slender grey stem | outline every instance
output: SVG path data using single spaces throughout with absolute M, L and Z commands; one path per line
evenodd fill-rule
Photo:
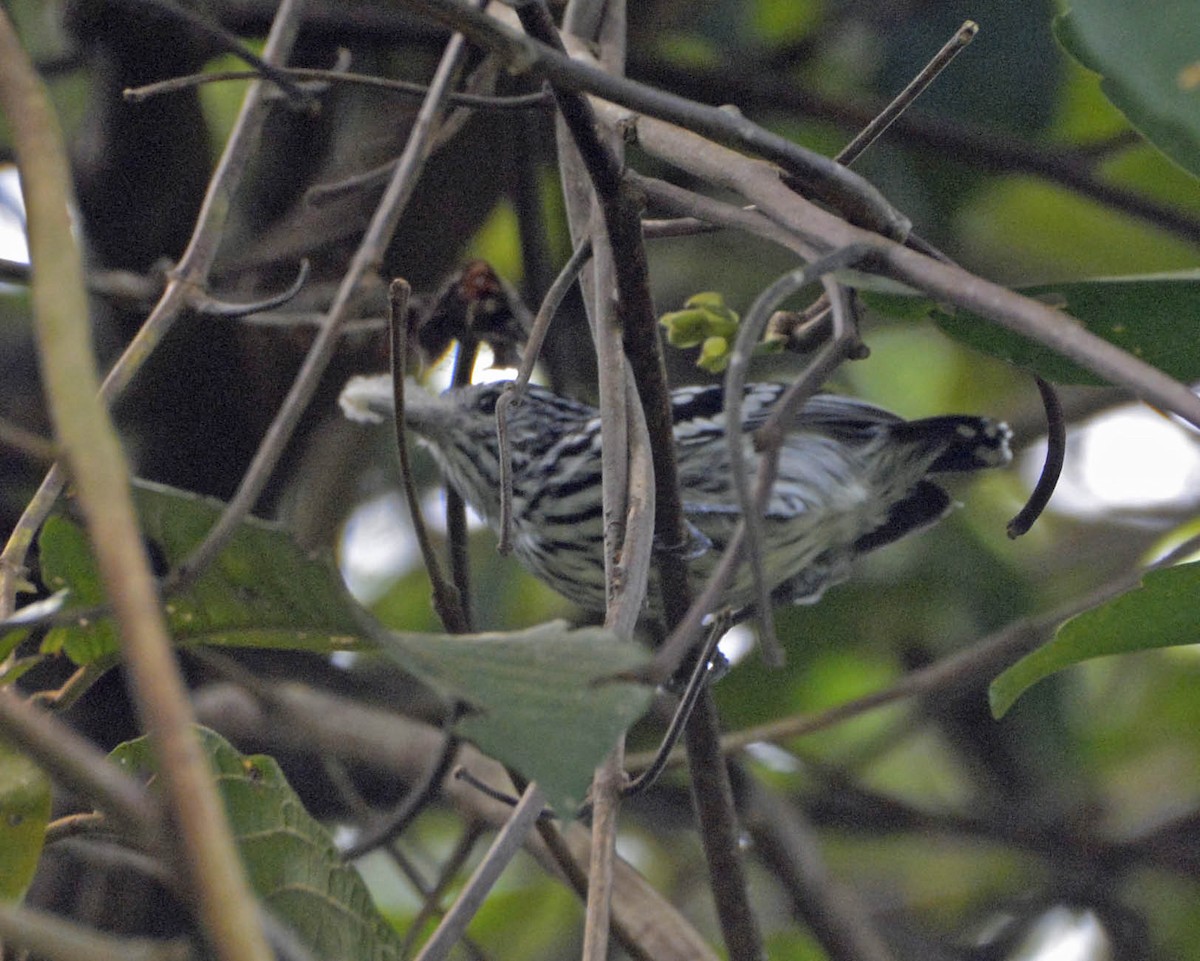
M 530 831 L 536 823 L 542 811 L 545 798 L 535 782 L 527 786 L 511 817 L 502 829 L 455 902 L 446 913 L 438 927 L 418 955 L 416 961 L 443 961 L 458 941 L 506 866 L 521 849 Z
M 868 250 L 861 246 L 851 246 L 836 251 L 814 262 L 791 271 L 777 280 L 757 298 L 741 322 L 730 358 L 725 380 L 726 437 L 729 448 L 730 468 L 745 529 L 745 551 L 754 581 L 763 655 L 768 664 L 779 665 L 783 660 L 783 653 L 774 632 L 769 585 L 766 578 L 764 558 L 762 524 L 765 502 L 757 502 L 751 493 L 742 426 L 742 404 L 749 362 L 755 346 L 760 340 L 772 313 L 783 300 L 829 273 L 849 266 L 861 258 Z M 820 355 L 813 365 L 819 365 Z
M 507 432 L 507 413 L 512 404 L 519 403 L 531 376 L 551 321 L 592 252 L 591 238 L 586 235 L 583 241 L 577 246 L 547 292 L 535 318 L 522 357 L 522 361 L 515 380 L 498 399 L 495 412 L 497 427 L 500 480 L 500 531 L 497 549 L 501 554 L 511 553 L 512 501 L 511 454 Z
M 848 166 L 885 132 L 965 47 L 973 40 L 979 29 L 977 24 L 968 20 L 904 89 L 858 134 L 835 156 L 835 160 Z
M 432 148 L 435 130 L 465 52 L 465 38 L 455 33 L 448 42 L 425 99 L 383 197 L 344 276 L 323 324 L 288 394 L 266 434 L 233 497 L 208 535 L 176 572 L 173 579 L 176 584 L 188 582 L 213 559 L 257 501 L 293 433 L 337 347 L 350 302 L 364 277 L 377 267 L 416 186 L 416 182 Z

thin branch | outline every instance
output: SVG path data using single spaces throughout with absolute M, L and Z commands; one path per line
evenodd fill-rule
M 544 802 L 542 791 L 532 782 L 525 790 L 519 803 L 458 897 L 418 955 L 416 961 L 442 961 L 461 938 L 467 926 L 498 879 L 500 874 L 521 849 L 527 836 L 539 818 Z
M 51 463 L 56 459 L 58 453 L 53 442 L 38 434 L 8 420 L 0 418 L 0 444 L 18 452 L 28 459 L 42 464 Z
M 364 826 L 360 835 L 353 844 L 342 852 L 347 860 L 357 858 L 387 843 L 404 831 L 421 812 L 426 809 L 436 796 L 445 777 L 453 768 L 458 752 L 460 742 L 453 729 L 456 718 L 454 712 L 448 712 L 444 726 L 445 737 L 442 747 L 427 770 L 409 789 L 399 805 Z
M 710 680 L 712 660 L 717 651 L 719 642 L 729 626 L 729 617 L 718 615 L 709 627 L 707 640 L 698 653 L 681 699 L 662 738 L 654 759 L 623 791 L 626 798 L 636 797 L 649 789 L 666 768 L 668 760 L 685 728 L 703 688 Z
M 349 308 L 363 278 L 377 266 L 415 187 L 432 147 L 435 128 L 444 110 L 444 99 L 454 81 L 466 49 L 462 35 L 455 35 L 448 42 L 430 87 L 430 92 L 412 126 L 403 152 L 370 223 L 344 275 L 328 313 L 286 397 L 222 515 L 197 548 L 168 579 L 172 585 L 189 583 L 218 553 L 259 498 L 294 431 L 338 345 Z
M 779 743 L 825 730 L 879 708 L 910 698 L 937 694 L 942 696 L 989 679 L 1040 645 L 1048 634 L 1065 620 L 1108 601 L 1136 586 L 1145 572 L 1140 570 L 1125 574 L 1049 613 L 1019 620 L 959 651 L 928 666 L 908 673 L 891 685 L 817 713 L 798 715 L 726 734 L 722 739 L 722 753 L 735 753 L 756 742 Z M 651 762 L 652 755 L 629 758 L 630 767 L 636 768 Z M 674 765 L 683 763 L 686 758 L 678 751 L 668 762 Z M 1189 554 L 1197 549 L 1193 542 L 1188 548 Z
M 777 666 L 783 663 L 783 655 L 774 631 L 771 598 L 765 563 L 762 526 L 766 502 L 752 499 L 746 463 L 741 411 L 750 358 L 777 306 L 788 297 L 829 273 L 856 264 L 869 251 L 861 246 L 844 248 L 781 277 L 757 298 L 741 322 L 730 358 L 724 385 L 726 430 L 731 476 L 745 527 L 745 555 L 748 559 L 755 586 L 757 614 L 761 625 L 760 637 L 767 663 Z M 845 357 L 855 332 L 838 330 L 835 324 L 829 351 L 821 351 L 809 367 L 817 370 L 800 379 L 813 386 L 807 392 L 812 393 L 838 362 Z M 774 432 L 774 455 L 769 462 L 774 466 L 786 432 L 785 428 Z M 775 470 L 773 466 L 768 475 L 767 485 L 773 485 Z
M 309 275 L 310 266 L 308 259 L 302 259 L 296 277 L 287 289 L 256 301 L 241 303 L 224 301 L 207 294 L 198 294 L 193 297 L 192 305 L 198 312 L 206 315 L 228 319 L 235 319 L 259 312 L 270 310 L 285 305 L 299 294 Z
M 621 333 L 654 323 L 647 269 L 638 213 L 623 190 L 618 151 L 599 137 L 590 103 L 579 94 L 554 87 L 565 136 L 560 136 L 563 176 L 572 180 L 565 192 L 576 207 L 574 220 L 591 232 L 594 252 L 591 277 L 584 284 L 585 292 L 595 299 L 589 311 L 598 358 L 601 420 L 602 491 L 606 582 L 609 586 L 606 625 L 627 637 L 631 634 L 644 600 L 646 580 L 618 573 L 622 566 L 642 567 L 649 557 L 650 535 L 668 516 L 651 501 L 639 524 L 630 499 L 631 447 L 645 445 L 632 414 L 640 399 L 628 372 L 628 361 L 620 341 Z M 562 51 L 562 41 L 543 2 L 521 4 L 517 11 L 527 33 Z M 655 421 L 653 397 L 642 391 L 641 402 L 649 425 Z M 654 495 L 663 492 L 663 475 L 655 470 Z M 585 171 L 591 190 L 575 168 L 580 163 Z M 659 466 L 661 450 L 654 449 L 654 463 Z
M 54 716 L 29 704 L 10 687 L 0 689 L 0 731 L 3 737 L 34 759 L 58 784 L 86 799 L 106 815 L 112 828 L 118 830 L 127 838 L 150 850 L 160 850 L 166 840 L 157 806 L 142 786 L 111 763 L 101 751 Z
M 391 372 L 393 392 L 394 426 L 402 485 L 413 529 L 431 585 L 434 607 L 446 630 L 451 633 L 464 633 L 468 627 L 456 586 L 445 577 L 425 524 L 411 463 L 405 428 L 406 361 L 408 354 L 408 301 L 411 288 L 405 280 L 393 280 L 389 289 L 391 340 Z
M 313 80 L 325 83 L 366 87 L 406 96 L 425 97 L 430 90 L 427 86 L 414 82 L 334 70 L 307 68 L 279 68 L 269 78 L 257 71 L 221 71 L 192 74 L 124 90 L 123 95 L 127 101 L 138 102 L 160 95 L 173 93 L 210 83 L 256 79 L 273 79 L 278 76 L 299 80 Z M 548 96 L 542 92 L 505 96 L 493 96 L 455 92 L 448 94 L 446 102 L 451 106 L 506 111 L 546 108 L 549 104 Z
M 815 206 L 782 184 L 775 167 L 736 153 L 684 129 L 649 118 L 636 119 L 616 108 L 595 100 L 596 110 L 605 122 L 636 135 L 642 148 L 715 186 L 738 192 L 767 216 L 803 240 L 827 250 L 862 243 L 873 247 L 871 258 L 877 272 L 906 283 L 934 299 L 968 309 L 1012 331 L 1033 340 L 1082 365 L 1105 380 L 1127 388 L 1148 402 L 1176 413 L 1200 427 L 1200 400 L 1187 386 L 1092 333 L 1063 312 L 988 281 L 950 263 L 940 261 L 863 230 Z
M 1095 171 L 1095 152 L 1089 147 L 1059 147 L 1028 143 L 1014 138 L 1012 132 L 993 130 L 910 112 L 897 120 L 890 129 L 889 142 L 905 148 L 926 150 L 941 162 L 948 161 L 978 171 L 1006 177 L 1029 175 L 1054 183 L 1105 206 L 1135 218 L 1193 244 L 1200 243 L 1200 218 L 1181 209 L 1101 178 Z M 736 76 L 711 70 L 675 67 L 659 59 L 652 63 L 634 63 L 634 71 L 653 75 L 657 82 L 682 95 L 735 103 L 759 114 L 804 115 L 855 130 L 871 122 L 883 106 L 857 98 L 852 101 L 825 96 L 772 71 L 743 71 Z M 1141 143 L 1135 132 L 1124 131 L 1118 144 Z M 1096 145 L 1107 151 L 1114 146 L 1108 139 Z
M 154 746 L 164 793 L 178 829 L 178 849 L 198 912 L 217 955 L 225 961 L 268 961 L 272 956 L 207 763 L 196 737 L 191 707 L 176 662 L 134 510 L 128 470 L 113 423 L 98 394 L 81 255 L 70 226 L 71 183 L 65 148 L 50 102 L 6 16 L 0 12 L 0 101 L 8 120 L 21 172 L 34 271 L 32 291 L 39 355 L 51 413 L 78 496 L 105 590 L 112 602 L 122 652 L 137 709 Z
M 883 134 L 975 37 L 979 29 L 977 24 L 968 20 L 904 89 L 833 158 L 838 162 L 849 166 Z
M 408 7 L 459 30 L 484 49 L 495 50 L 507 58 L 513 71 L 534 70 L 562 90 L 585 92 L 643 114 L 681 124 L 720 143 L 738 145 L 783 166 L 805 191 L 843 213 L 853 222 L 891 237 L 906 237 L 911 225 L 907 218 L 894 209 L 874 186 L 829 158 L 806 149 L 747 120 L 735 110 L 711 107 L 614 75 L 602 69 L 572 59 L 487 15 L 455 0 L 405 0 Z
M 1034 376 L 1045 411 L 1047 424 L 1047 447 L 1045 461 L 1037 482 L 1026 503 L 1019 513 L 1008 522 L 1007 529 L 1008 536 L 1015 539 L 1027 533 L 1047 506 L 1055 490 L 1065 462 L 1067 440 L 1066 423 L 1056 389 L 1041 377 Z
M 762 785 L 747 776 L 746 787 L 749 794 L 746 823 L 760 855 L 776 872 L 792 902 L 794 913 L 807 924 L 832 961 L 894 961 L 894 957 L 880 935 L 867 907 L 853 891 L 838 883 L 831 875 L 823 857 L 816 831 L 795 807 L 786 803 Z
M 592 840 L 589 867 L 589 895 L 586 900 L 583 948 L 581 954 L 582 961 L 605 961 L 608 955 L 611 920 L 611 894 L 615 870 L 617 825 L 621 801 L 628 780 L 624 770 L 624 736 L 595 771 L 591 787 L 592 809 Z
M 498 399 L 495 412 L 497 427 L 500 475 L 500 532 L 497 550 L 502 554 L 511 553 L 512 501 L 511 453 L 507 433 L 507 414 L 512 404 L 518 404 L 531 376 L 552 320 L 591 254 L 591 240 L 586 238 L 573 252 L 547 292 L 533 322 L 516 378 Z
M 468 555 L 469 537 L 466 516 L 466 503 L 462 495 L 452 486 L 447 484 L 445 488 L 445 518 L 451 578 L 455 588 L 464 631 L 470 631 L 472 623 L 470 588 L 470 567 Z M 480 343 L 470 334 L 460 332 L 451 383 L 454 388 L 470 385 Z M 472 299 L 467 306 L 467 315 L 464 326 L 467 332 L 473 328 L 473 317 L 478 303 Z
M 0 941 L 8 948 L 51 961 L 192 961 L 203 956 L 189 940 L 178 938 L 170 941 L 118 936 L 104 933 L 48 912 L 0 900 Z
M 422 905 L 416 916 L 412 919 L 405 934 L 401 956 L 407 958 L 431 917 L 444 917 L 445 912 L 441 906 L 441 900 L 449 889 L 459 871 L 463 868 L 484 831 L 483 825 L 469 821 L 450 854 L 441 865 L 437 881 L 431 886 L 423 881 L 406 858 L 401 858 L 395 847 L 389 852 L 399 865 L 422 899 Z M 465 935 L 462 939 L 463 944 L 478 957 L 479 952 Z
M 722 752 L 720 722 L 710 688 L 706 685 L 701 688 L 690 720 L 685 730 L 685 745 L 688 762 L 689 786 L 699 822 L 699 836 L 705 852 L 711 888 L 725 944 L 731 959 L 760 959 L 763 955 L 762 935 L 749 898 L 748 881 L 742 856 L 741 830 L 736 813 L 726 760 Z
M 195 10 L 170 0 L 125 0 L 151 8 L 159 14 L 167 14 L 214 41 L 220 49 L 254 68 L 255 74 L 269 80 L 287 96 L 293 107 L 308 109 L 316 106 L 311 94 L 293 81 L 288 74 L 266 58 L 258 56 L 237 37 L 217 23 L 211 21 Z

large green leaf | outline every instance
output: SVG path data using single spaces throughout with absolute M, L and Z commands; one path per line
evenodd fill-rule
M 219 792 L 252 889 L 277 918 L 289 926 L 317 958 L 352 958 L 367 961 L 398 961 L 402 956 L 402 940 L 377 910 L 357 870 L 343 862 L 327 830 L 309 816 L 274 760 L 264 755 L 244 756 L 212 730 L 197 728 L 201 743 L 214 773 Z M 111 756 L 120 765 L 146 781 L 157 771 L 157 763 L 147 737 L 117 745 Z
M 1069 10 L 1055 21 L 1055 34 L 1066 50 L 1086 67 L 1102 76 L 1101 87 L 1107 97 L 1149 141 L 1191 174 L 1200 176 L 1200 19 L 1194 0 L 1157 0 L 1153 3 L 1139 3 L 1128 0 L 1072 0 Z
M 1200 270 L 1167 274 L 1088 280 L 1019 288 L 1019 292 L 1064 310 L 1063 324 L 1081 323 L 1089 331 L 1186 383 L 1200 378 Z M 864 297 L 873 308 L 909 320 L 921 305 L 946 333 L 974 348 L 1030 370 L 1056 383 L 1094 385 L 1105 383 L 1100 378 L 1044 346 L 1012 332 L 984 318 L 964 310 L 947 311 L 926 300 L 873 293 Z
M 1063 623 L 1050 642 L 1027 655 L 1002 673 L 991 685 L 989 695 L 994 716 L 1002 716 L 1025 690 L 1040 680 L 1064 668 L 1092 658 L 1166 647 L 1200 643 L 1200 563 L 1191 563 L 1148 573 L 1139 587 Z
M 614 675 L 634 670 L 647 662 L 648 655 L 641 647 L 617 639 L 612 633 L 598 628 L 571 630 L 562 622 L 553 622 L 521 632 L 454 636 L 397 635 L 385 650 L 405 668 L 466 702 L 471 710 L 458 724 L 458 731 L 488 752 L 539 783 L 551 806 L 567 817 L 582 801 L 594 769 L 624 731 L 646 711 L 653 693 L 649 686 L 613 680 Z
M 240 524 L 227 546 L 192 586 L 171 596 L 165 606 L 171 632 L 177 642 L 318 651 L 355 648 L 361 645 L 352 602 L 329 558 L 304 552 L 281 527 L 252 519 Z M 168 567 L 184 559 L 209 531 L 222 510 L 221 502 L 139 480 L 133 489 L 144 535 L 153 554 Z M 68 589 L 70 608 L 102 604 L 105 593 L 83 528 L 61 513 L 48 519 L 38 540 L 44 582 L 53 590 Z M 116 653 L 117 646 L 111 620 L 104 618 L 50 630 L 43 645 L 46 651 L 62 650 L 82 665 Z
M 599 628 L 572 630 L 563 622 L 553 622 L 515 633 L 452 636 L 411 632 L 391 632 L 387 651 L 408 671 L 467 706 L 457 732 L 541 786 L 551 805 L 566 815 L 575 810 L 583 796 L 595 766 L 619 737 L 646 710 L 652 692 L 648 686 L 606 680 L 641 666 L 649 656 L 642 648 Z M 241 525 L 228 546 L 192 587 L 169 598 L 165 604 L 171 633 L 177 642 L 316 651 L 377 647 L 363 632 L 364 614 L 345 591 L 340 575 L 326 557 L 306 555 L 280 527 L 250 520 Z M 144 533 L 155 552 L 168 566 L 185 557 L 213 524 L 221 504 L 168 488 L 140 483 L 135 491 Z M 61 514 L 48 520 L 40 539 L 43 574 L 52 590 L 68 589 L 73 607 L 101 604 L 105 594 L 83 529 Z M 110 619 L 100 617 L 50 631 L 44 645 L 47 650 L 62 649 L 79 664 L 114 655 L 118 645 Z
M 38 863 L 51 810 L 51 787 L 49 779 L 36 764 L 10 744 L 0 739 L 0 901 L 21 899 L 31 879 Z

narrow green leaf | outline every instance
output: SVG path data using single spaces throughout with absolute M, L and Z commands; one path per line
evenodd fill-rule
M 51 810 L 51 786 L 48 777 L 35 763 L 7 742 L 0 740 L 0 900 L 19 901 L 30 883 L 38 863 Z
M 647 710 L 653 693 L 650 686 L 613 680 L 614 675 L 635 670 L 648 661 L 648 652 L 600 628 L 569 629 L 564 622 L 552 622 L 522 632 L 438 637 L 397 634 L 385 651 L 405 668 L 467 703 L 472 710 L 459 723 L 457 729 L 489 754 L 539 783 L 549 802 L 561 816 L 569 817 L 582 801 L 595 767 L 625 730 Z
M 317 958 L 352 958 L 367 961 L 398 961 L 402 955 L 402 941 L 376 908 L 365 885 L 355 868 L 343 862 L 327 830 L 307 814 L 274 759 L 263 755 L 244 756 L 213 731 L 199 727 L 200 741 L 212 768 L 251 887 L 275 916 L 289 926 Z M 147 737 L 120 744 L 110 755 L 118 764 L 147 781 L 158 769 Z
M 1132 4 L 1127 0 L 1073 0 L 1068 11 L 1054 22 L 1055 35 L 1067 51 L 1087 68 L 1102 75 L 1101 88 L 1107 97 L 1152 144 L 1190 173 L 1200 177 L 1200 20 L 1194 0 L 1159 0 L 1152 4 Z
M 1200 563 L 1191 563 L 1147 573 L 1140 586 L 1106 603 L 1064 622 L 1050 642 L 1027 655 L 996 678 L 990 687 L 989 697 L 993 714 L 998 718 L 1003 715 L 1024 691 L 1042 679 L 1064 668 L 1092 658 L 1159 648 L 1200 643 Z

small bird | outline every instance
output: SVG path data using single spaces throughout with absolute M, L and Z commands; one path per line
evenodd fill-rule
M 857 399 L 823 393 L 810 399 L 788 427 L 780 454 L 778 476 L 766 507 L 763 525 L 764 570 L 775 602 L 813 603 L 830 587 L 846 579 L 857 557 L 935 523 L 952 509 L 951 497 L 930 476 L 1003 466 L 1011 460 L 1008 425 L 981 416 L 949 415 L 909 421 Z M 512 540 L 514 552 L 528 570 L 588 611 L 605 610 L 601 485 L 600 414 L 596 408 L 530 385 L 520 403 L 509 406 L 508 423 L 512 463 Z M 730 474 L 722 385 L 681 387 L 670 394 L 683 512 L 696 550 L 689 549 L 689 575 L 699 591 L 735 532 L 740 514 Z M 496 382 L 451 389 L 438 396 L 414 386 L 405 391 L 405 423 L 428 448 L 448 482 L 495 531 L 500 525 L 500 476 L 495 407 L 507 383 Z M 393 408 L 389 377 L 355 377 L 343 391 L 341 403 L 348 416 L 375 421 Z M 746 385 L 742 409 L 745 454 L 750 471 L 758 469 L 750 434 L 765 423 L 786 385 L 765 382 Z M 755 602 L 750 573 L 744 564 L 721 600 L 736 612 Z

